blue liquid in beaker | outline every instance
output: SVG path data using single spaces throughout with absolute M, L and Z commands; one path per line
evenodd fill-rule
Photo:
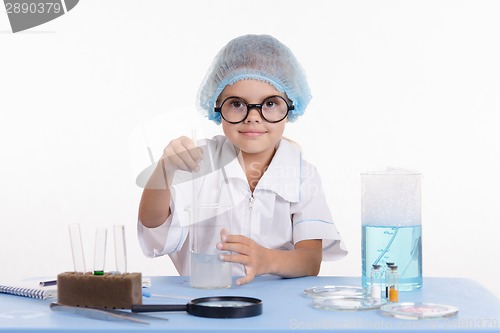
M 370 272 L 373 264 L 379 264 L 385 268 L 386 262 L 392 262 L 397 265 L 400 276 L 399 290 L 404 291 L 409 291 L 422 287 L 422 256 L 421 225 L 405 226 L 379 226 L 364 224 L 362 226 L 362 284 L 366 289 L 370 284 Z

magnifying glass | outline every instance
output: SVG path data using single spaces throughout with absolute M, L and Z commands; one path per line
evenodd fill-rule
M 213 318 L 241 318 L 257 316 L 262 314 L 262 301 L 256 298 L 236 296 L 217 296 L 215 297 L 207 297 L 194 299 L 184 305 L 166 305 L 156 304 L 134 305 L 131 308 L 132 312 L 153 312 L 176 311 L 186 311 L 188 314 L 200 317 Z

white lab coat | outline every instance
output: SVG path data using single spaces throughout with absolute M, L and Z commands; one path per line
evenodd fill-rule
M 292 250 L 295 244 L 303 240 L 314 239 L 322 239 L 323 247 L 323 260 L 335 260 L 344 257 L 347 253 L 345 245 L 333 221 L 321 186 L 321 182 L 316 168 L 302 159 L 300 150 L 287 140 L 283 138 L 267 170 L 262 176 L 252 194 L 242 167 L 236 157 L 236 148 L 223 136 L 217 136 L 205 142 L 210 149 L 208 153 L 204 153 L 203 164 L 215 166 L 213 171 L 196 181 L 203 187 L 197 198 L 198 202 L 213 202 L 215 197 L 219 202 L 223 200 L 233 206 L 231 234 L 244 234 L 262 246 L 273 249 Z M 184 209 L 192 203 L 193 191 L 193 184 L 188 173 L 177 171 L 171 189 L 171 215 L 161 226 L 154 228 L 146 228 L 138 220 L 138 239 L 144 254 L 149 257 L 169 255 L 180 275 L 190 275 L 188 234 L 189 228 L 189 213 Z M 240 276 L 245 275 L 243 266 L 233 264 L 233 275 Z

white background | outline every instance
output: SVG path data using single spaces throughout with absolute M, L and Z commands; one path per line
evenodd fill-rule
M 146 148 L 148 144 L 157 160 L 168 141 L 196 127 L 199 137 L 220 131 L 196 113 L 194 105 L 199 84 L 216 52 L 233 37 L 249 33 L 271 33 L 292 49 L 306 70 L 314 97 L 304 117 L 288 126 L 286 135 L 301 144 L 306 158 L 320 169 L 331 210 L 351 252 L 344 260 L 323 263 L 322 274 L 360 276 L 360 172 L 384 166 L 406 167 L 422 172 L 424 276 L 472 277 L 500 296 L 499 194 L 500 182 L 499 126 L 500 96 L 500 1 L 304 1 L 260 1 L 180 1 L 82 0 L 72 11 L 58 19 L 25 32 L 12 35 L 6 13 L 0 13 L 0 275 L 0 279 L 51 276 L 73 269 L 67 225 L 81 223 L 87 264 L 91 270 L 95 226 L 126 224 L 129 270 L 149 275 L 175 275 L 175 270 L 167 257 L 148 259 L 143 256 L 136 238 L 136 216 L 141 190 L 135 183 L 135 176 L 150 163 Z M 108 270 L 114 270 L 112 243 L 109 237 Z

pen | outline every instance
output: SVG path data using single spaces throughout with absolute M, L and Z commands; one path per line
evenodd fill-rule
M 143 289 L 142 294 L 143 296 L 148 298 L 153 297 L 167 298 L 178 299 L 184 299 L 191 300 L 192 298 L 193 297 L 174 295 L 170 295 L 154 294 L 148 291 L 144 291 Z
M 55 285 L 57 284 L 57 280 L 51 280 L 49 281 L 42 281 L 38 284 L 42 287 L 45 286 L 50 286 Z

